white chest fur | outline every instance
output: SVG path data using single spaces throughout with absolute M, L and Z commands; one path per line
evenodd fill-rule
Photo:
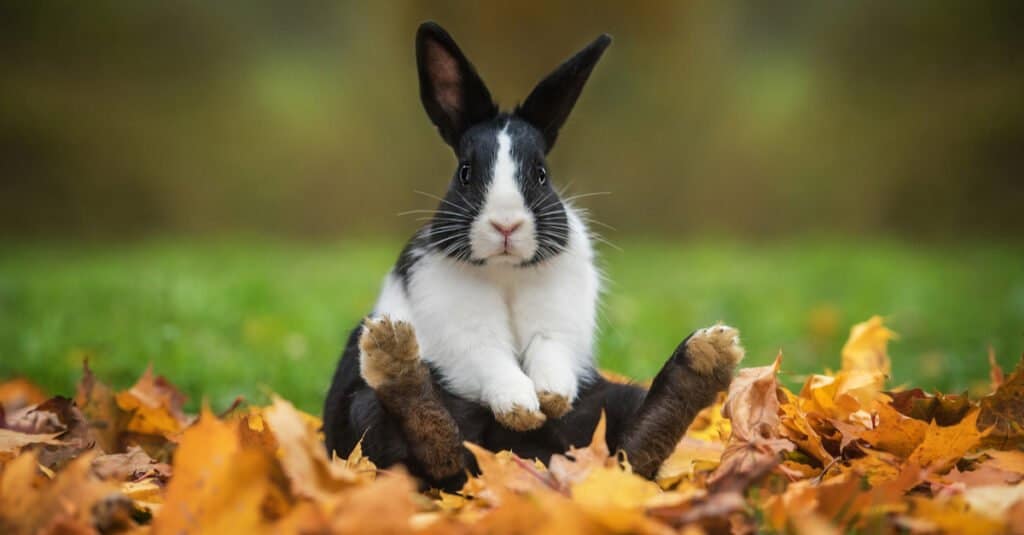
M 571 400 L 575 398 L 581 378 L 592 365 L 597 302 L 601 279 L 593 261 L 593 252 L 582 220 L 567 206 L 571 231 L 567 250 L 537 266 L 519 267 L 504 264 L 476 266 L 433 253 L 427 253 L 418 260 L 406 286 L 397 275 L 390 274 L 385 282 L 374 313 L 413 323 L 420 345 L 422 358 L 440 372 L 447 388 L 460 396 L 482 402 L 498 413 L 520 408 L 535 412 L 539 408 L 537 392 L 553 393 Z

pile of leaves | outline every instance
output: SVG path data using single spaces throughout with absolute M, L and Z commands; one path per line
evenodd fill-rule
M 482 471 L 458 493 L 418 492 L 418 483 L 400 468 L 379 469 L 357 449 L 346 459 L 326 457 L 317 419 L 276 398 L 266 408 L 236 404 L 219 415 L 205 407 L 197 417 L 184 414 L 182 393 L 149 370 L 128 390 L 116 392 L 98 380 L 86 366 L 75 398 L 49 397 L 23 379 L 0 384 L 0 533 L 361 533 L 384 532 L 465 533 L 674 533 L 779 531 L 800 533 L 889 532 L 999 533 L 1024 531 L 1024 365 L 1007 377 L 993 362 L 991 394 L 976 400 L 963 395 L 928 394 L 918 389 L 885 390 L 890 363 L 885 346 L 894 335 L 876 317 L 853 328 L 838 372 L 811 376 L 796 394 L 777 383 L 782 355 L 770 366 L 740 370 L 726 397 L 701 414 L 653 482 L 632 474 L 628 460 L 607 450 L 602 420 L 590 445 L 553 457 L 548 465 L 468 444 Z

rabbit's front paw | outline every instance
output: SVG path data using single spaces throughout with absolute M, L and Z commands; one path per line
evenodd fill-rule
M 562 417 L 572 409 L 572 403 L 568 396 L 549 391 L 539 391 L 538 396 L 541 411 L 550 418 L 556 419 Z
M 539 410 L 533 409 L 528 409 L 518 404 L 513 406 L 510 410 L 494 413 L 496 420 L 505 427 L 517 431 L 527 431 L 539 428 L 545 423 L 546 417 L 544 413 Z
M 739 342 L 739 330 L 720 323 L 713 326 L 701 329 L 693 333 L 687 341 L 685 353 L 689 360 L 690 367 L 699 374 L 710 375 L 718 371 L 730 371 L 743 359 L 745 352 Z
M 416 377 L 421 368 L 418 342 L 412 325 L 408 322 L 393 320 L 386 316 L 368 318 L 364 321 L 363 330 L 359 340 L 361 375 L 370 387 L 375 389 L 386 383 Z
M 500 384 L 493 384 L 487 399 L 497 421 L 506 428 L 518 431 L 527 431 L 541 427 L 545 422 L 547 417 L 541 410 L 540 404 L 532 382 L 528 377 L 522 375 L 518 377 L 508 377 Z

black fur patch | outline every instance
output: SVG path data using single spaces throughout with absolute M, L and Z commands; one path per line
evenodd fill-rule
M 538 459 L 547 464 L 551 455 L 588 444 L 602 412 L 607 416 L 606 440 L 611 451 L 625 451 L 636 472 L 652 478 L 700 410 L 712 403 L 717 392 L 727 389 L 732 377 L 732 369 L 723 366 L 710 375 L 701 375 L 690 369 L 685 342 L 668 359 L 648 391 L 636 385 L 610 383 L 592 371 L 584 383 L 571 411 L 561 418 L 549 420 L 539 429 L 521 433 L 498 424 L 488 407 L 455 396 L 443 389 L 437 373 L 430 369 L 432 390 L 455 424 L 461 440 L 473 442 L 493 451 L 510 450 L 525 459 Z M 447 454 L 443 463 L 426 466 L 438 454 L 417 449 L 438 433 L 424 431 L 403 419 L 403 403 L 390 392 L 374 392 L 359 375 L 358 328 L 341 358 L 324 409 L 324 429 L 327 450 L 346 457 L 361 438 L 364 453 L 381 468 L 400 462 L 430 485 L 451 490 L 461 486 L 461 477 L 437 478 L 438 473 L 451 473 L 451 453 Z M 465 448 L 461 448 L 461 459 L 456 459 L 458 465 L 476 472 L 474 460 Z M 410 402 L 424 404 L 418 389 Z M 411 435 L 421 436 L 414 446 Z M 423 417 L 433 422 L 445 418 Z
M 498 150 L 498 135 L 503 131 L 510 137 L 512 158 L 518 163 L 517 184 L 527 206 L 535 220 L 535 238 L 538 242 L 538 251 L 522 265 L 535 265 L 563 252 L 568 243 L 569 235 L 567 214 L 546 170 L 544 140 L 539 131 L 531 125 L 516 117 L 504 114 L 491 121 L 474 126 L 463 135 L 456 151 L 459 163 L 454 172 L 447 193 L 437 208 L 433 221 L 426 228 L 427 241 L 432 249 L 453 258 L 470 263 L 481 264 L 480 260 L 471 256 L 470 229 L 483 207 L 489 187 L 493 181 L 493 172 Z M 469 173 L 468 181 L 459 174 L 463 166 L 468 166 Z

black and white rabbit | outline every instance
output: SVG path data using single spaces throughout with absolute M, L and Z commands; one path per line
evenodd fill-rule
M 334 377 L 323 412 L 327 449 L 345 456 L 361 438 L 365 453 L 381 466 L 401 462 L 432 484 L 455 486 L 472 463 L 461 444 L 465 440 L 547 461 L 551 454 L 587 442 L 602 410 L 608 414 L 608 446 L 625 450 L 637 471 L 652 476 L 698 411 L 712 402 L 716 393 L 726 387 L 742 354 L 735 330 L 721 325 L 695 332 L 679 346 L 647 392 L 637 386 L 608 383 L 595 371 L 594 354 L 596 311 L 601 282 L 585 220 L 554 189 L 545 160 L 593 68 L 612 40 L 603 34 L 547 76 L 512 113 L 500 112 L 484 83 L 448 33 L 434 23 L 424 23 L 417 32 L 416 49 L 422 105 L 445 141 L 454 150 L 458 163 L 445 196 L 429 221 L 408 243 L 386 279 L 372 315 L 353 331 Z

